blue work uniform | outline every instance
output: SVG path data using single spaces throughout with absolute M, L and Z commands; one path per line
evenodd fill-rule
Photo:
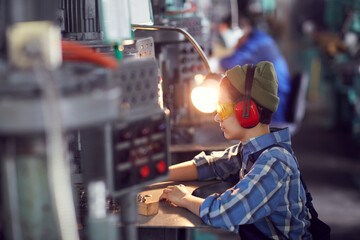
M 291 149 L 290 131 L 287 129 L 277 130 L 268 134 L 253 138 L 228 148 L 223 151 L 216 151 L 207 156 L 203 151 L 193 159 L 197 168 L 199 180 L 226 179 L 235 174 L 240 174 L 240 181 L 234 186 L 221 194 L 213 194 L 205 199 L 200 208 L 200 217 L 207 224 L 237 233 L 239 232 L 239 225 L 253 224 L 260 232 L 273 239 L 311 239 L 311 235 L 308 229 L 310 223 L 307 209 L 305 205 L 306 199 L 306 193 L 301 183 L 298 165 Z M 266 148 L 257 159 L 250 169 L 246 170 L 250 155 Z M 282 147 L 277 146 L 266 149 L 273 145 L 281 145 Z
M 289 71 L 288 66 L 285 59 L 282 55 L 276 43 L 271 36 L 260 30 L 254 29 L 249 35 L 245 43 L 238 47 L 232 55 L 228 57 L 224 58 L 220 60 L 220 64 L 221 68 L 225 71 L 234 67 L 237 65 L 252 64 L 257 64 L 262 61 L 269 61 L 273 63 L 277 75 L 278 81 L 278 96 L 280 100 L 277 111 L 274 114 L 272 118 L 272 122 L 283 123 L 281 122 L 286 122 L 285 111 L 286 113 L 287 104 L 291 86 L 291 80 Z

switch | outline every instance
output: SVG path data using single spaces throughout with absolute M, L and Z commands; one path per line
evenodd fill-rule
M 139 134 L 142 136 L 146 136 L 150 134 L 150 128 L 148 127 L 143 127 L 142 129 L 141 127 Z
M 157 125 L 157 132 L 162 132 L 166 130 L 166 123 L 163 123 L 163 122 Z
M 164 150 L 164 146 L 163 142 L 157 141 L 155 142 L 154 142 L 148 147 L 151 149 L 152 153 L 158 153 L 163 151 Z
M 159 161 L 156 165 L 157 171 L 160 173 L 164 173 L 166 170 L 166 164 L 165 162 L 161 160 L 162 161 Z
M 128 140 L 132 139 L 133 135 L 134 134 L 130 131 L 125 131 L 127 132 L 124 132 L 122 137 L 123 139 L 124 140 Z
M 141 166 L 140 173 L 141 178 L 147 178 L 150 174 L 150 168 L 146 165 L 142 167 Z

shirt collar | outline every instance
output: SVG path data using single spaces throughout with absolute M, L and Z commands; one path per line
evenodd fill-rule
M 248 156 L 263 149 L 275 144 L 281 143 L 286 143 L 290 144 L 291 143 L 290 132 L 288 128 L 281 129 L 275 128 L 270 128 L 270 133 L 249 139 L 243 144 L 243 164 L 246 166 L 248 160 Z

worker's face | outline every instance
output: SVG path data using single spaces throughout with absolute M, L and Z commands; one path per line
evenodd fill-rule
M 230 115 L 225 113 L 226 111 L 222 112 L 224 113 L 217 113 L 214 119 L 214 120 L 220 124 L 220 128 L 224 133 L 225 138 L 231 140 L 242 140 L 244 133 L 245 129 L 241 127 L 236 118 L 234 111 L 228 112 L 231 114 Z M 219 98 L 218 102 L 220 106 L 225 103 L 233 103 L 233 102 L 227 92 L 221 89 L 220 88 Z M 225 105 L 224 105 L 224 107 L 230 107 Z
M 230 29 L 229 25 L 225 23 L 220 23 L 218 26 L 219 33 L 222 33 Z

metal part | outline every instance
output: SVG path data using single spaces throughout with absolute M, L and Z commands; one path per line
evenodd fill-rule
M 46 137 L 47 143 L 43 148 L 47 152 L 40 157 L 44 160 L 39 164 L 45 169 L 46 176 L 50 179 L 27 179 L 21 173 L 18 182 L 40 186 L 43 191 L 41 195 L 35 187 L 26 186 L 32 194 L 22 195 L 23 190 L 19 190 L 19 202 L 29 202 L 28 197 L 34 200 L 42 197 L 47 204 L 53 204 L 53 207 L 29 208 L 29 211 L 20 211 L 25 214 L 20 216 L 20 222 L 33 223 L 30 231 L 27 225 L 22 225 L 21 229 L 25 238 L 44 239 L 43 234 L 48 239 L 79 239 L 78 235 L 74 203 L 72 195 L 70 174 L 63 137 L 64 132 L 72 128 L 79 128 L 95 124 L 99 124 L 119 118 L 120 106 L 120 95 L 119 86 L 106 80 L 108 78 L 102 78 L 102 84 L 93 86 L 89 84 L 93 77 L 84 79 L 80 77 L 83 72 L 77 72 L 73 75 L 69 74 L 74 81 L 69 83 L 63 77 L 67 75 L 66 70 L 72 69 L 65 68 L 64 72 L 51 72 L 43 67 L 41 59 L 33 70 L 25 71 L 21 70 L 9 71 L 4 74 L 5 78 L 1 78 L 0 99 L 1 111 L 6 111 L 2 115 L 6 121 L 1 121 L 0 136 L 24 138 L 28 136 L 38 135 L 42 138 Z M 109 106 L 109 102 L 113 107 L 110 112 L 103 114 L 104 106 Z M 78 88 L 76 84 L 85 79 L 87 84 L 80 83 L 80 86 L 87 86 L 87 89 Z M 31 159 L 39 157 L 31 153 L 27 153 L 24 157 Z M 67 115 L 66 126 L 62 124 L 63 113 Z M 37 218 L 47 218 L 40 221 L 28 220 Z M 17 164 L 20 164 L 20 157 L 15 156 Z M 17 171 L 26 171 L 20 169 L 21 165 L 17 165 Z M 50 183 L 47 187 L 39 183 Z M 95 75 L 101 78 L 102 73 Z M 101 116 L 92 117 L 97 113 Z M 31 164 L 30 159 L 25 162 Z M 46 198 L 47 194 L 52 197 Z M 103 103 L 97 99 L 104 100 Z M 92 109 L 92 113 L 87 112 Z M 74 117 L 78 119 L 74 122 Z M 35 198 L 33 194 L 38 194 Z M 51 220 L 51 215 L 55 216 Z M 113 117 L 108 118 L 109 114 Z M 41 209 L 46 211 L 37 211 Z M 35 225 L 43 225 L 41 227 Z
M 136 25 L 132 25 L 132 28 L 137 29 L 155 31 L 163 30 L 169 31 L 173 31 L 178 32 L 185 36 L 192 44 L 196 50 L 198 52 L 204 63 L 208 73 L 210 73 L 212 72 L 210 67 L 209 62 L 206 55 L 203 50 L 196 41 L 187 31 L 183 29 L 178 27 L 166 26 L 152 25 L 154 26 Z
M 89 183 L 88 187 L 89 203 L 89 213 L 87 221 L 89 232 L 89 236 L 88 234 L 90 240 L 111 239 L 119 239 L 118 233 L 118 229 L 117 224 L 118 216 L 115 215 L 109 216 L 106 215 L 106 192 L 105 183 L 101 181 L 96 181 L 98 182 L 93 182 Z
M 146 57 L 155 58 L 155 53 L 154 42 L 152 37 L 148 37 L 144 38 L 139 38 L 135 39 L 135 44 L 129 45 L 124 45 L 124 52 L 123 50 L 124 57 L 130 57 L 141 58 Z
M 11 231 L 7 232 L 7 239 L 59 239 L 59 234 L 54 213 L 54 208 L 49 189 L 48 173 L 46 168 L 45 143 L 40 136 L 18 138 L 17 137 L 7 138 L 1 137 L 0 147 L 5 150 L 5 154 L 1 156 L 1 163 L 2 167 L 5 171 L 6 182 L 8 186 L 3 186 L 2 198 L 8 199 L 3 207 L 4 213 L 2 213 L 10 216 L 10 221 L 5 221 L 7 230 L 15 230 L 16 232 Z
M 192 131 L 192 127 L 202 123 L 212 121 L 212 117 L 205 116 L 195 109 L 191 102 L 190 94 L 192 89 L 195 85 L 194 79 L 196 74 L 209 74 L 211 70 L 205 54 L 210 51 L 211 47 L 210 42 L 210 32 L 205 31 L 202 19 L 197 16 L 164 19 L 157 25 L 153 26 L 133 25 L 135 32 L 135 37 L 153 36 L 155 42 L 156 58 L 160 68 L 163 81 L 163 98 L 164 106 L 170 110 L 171 132 L 171 143 L 189 142 L 193 138 Z
M 42 88 L 43 96 L 45 101 L 43 107 L 43 113 L 45 120 L 45 135 L 47 143 L 46 147 L 46 164 L 42 164 L 47 171 L 49 182 L 50 195 L 53 200 L 56 223 L 58 224 L 59 234 L 60 238 L 64 239 L 75 240 L 79 239 L 79 235 L 77 229 L 77 222 L 72 192 L 70 171 L 66 159 L 66 148 L 65 150 L 63 135 L 65 131 L 63 128 L 61 120 L 61 112 L 59 104 L 59 93 L 51 74 L 41 65 L 35 67 L 35 71 L 37 82 Z
M 62 124 L 65 129 L 75 129 L 96 124 L 118 118 L 120 114 L 120 100 L 122 96 L 119 83 L 111 83 L 106 79 L 111 77 L 107 71 L 98 71 L 93 66 L 83 67 L 74 64 L 71 66 L 67 65 L 55 72 L 48 72 L 46 77 L 53 78 L 62 96 L 59 99 L 59 105 L 62 118 Z M 36 81 L 36 75 L 34 71 L 28 70 L 19 71 L 0 74 L 2 83 L 0 87 L 0 132 L 8 134 L 23 134 L 43 131 L 45 128 L 45 119 L 43 109 L 44 100 L 39 93 L 41 92 L 39 85 Z
M 141 194 L 138 194 L 137 196 L 137 200 L 139 203 L 142 199 L 142 198 Z
M 13 237 L 14 240 L 22 240 L 22 229 L 21 229 L 19 212 L 18 203 L 19 200 L 17 188 L 17 176 L 15 159 L 14 155 L 15 149 L 14 142 L 13 140 L 5 141 L 2 138 L 3 150 L 4 148 L 2 159 L 0 163 L 1 175 L 1 189 L 3 189 L 2 203 L 3 209 L 7 210 L 9 214 L 9 221 L 6 221 L 4 224 L 6 228 L 9 232 L 7 234 Z M 7 195 L 4 193 L 8 193 Z
M 137 200 L 138 202 L 142 202 L 142 203 L 146 202 L 146 198 L 149 198 L 153 196 L 151 194 L 147 194 L 143 196 L 140 194 L 137 195 Z
M 81 130 L 82 141 L 83 159 L 84 179 L 85 183 L 101 180 L 106 182 L 106 186 L 111 197 L 119 197 L 129 192 L 138 190 L 141 187 L 154 182 L 164 180 L 167 176 L 167 167 L 169 164 L 170 158 L 168 150 L 169 143 L 168 112 L 160 108 L 158 95 L 160 78 L 156 61 L 152 58 L 146 58 L 142 59 L 124 59 L 121 65 L 113 74 L 108 84 L 119 86 L 124 90 L 120 100 L 121 105 L 118 118 L 114 121 L 87 128 Z M 104 161 L 99 161 L 99 159 L 104 159 Z
M 9 55 L 10 60 L 13 65 L 19 68 L 25 69 L 26 68 L 32 68 L 41 65 L 49 69 L 55 69 L 59 67 L 62 61 L 61 54 L 61 36 L 59 27 L 50 22 L 42 21 L 35 22 L 25 22 L 17 23 L 8 28 L 7 35 Z
M 97 91 L 92 94 L 79 94 L 76 96 L 64 98 L 60 100 L 60 104 L 63 126 L 67 129 L 75 129 L 84 126 L 88 126 L 92 124 L 106 121 L 109 119 L 118 117 L 119 108 L 120 88 L 101 91 Z M 45 126 L 45 120 L 43 114 L 43 99 L 34 99 L 30 100 L 26 99 L 5 99 L 0 102 L 0 112 L 7 114 L 0 114 L 0 132 L 5 133 L 15 133 L 38 132 L 42 131 Z
M 138 202 L 134 201 L 136 194 L 136 192 L 132 191 L 127 194 L 122 196 L 121 199 L 121 218 L 122 228 L 123 230 L 122 235 L 123 239 L 138 239 L 137 229 L 136 225 L 138 213 L 137 207 L 137 203 Z
M 53 212 L 54 207 L 51 194 L 49 190 L 50 188 L 48 181 L 48 171 L 46 168 L 46 161 L 45 156 L 39 158 L 34 156 L 26 156 L 16 158 L 17 165 L 18 177 L 19 208 L 21 219 L 21 226 L 23 230 L 23 239 L 58 239 L 59 235 L 54 210 Z M 38 195 L 41 191 L 42 195 Z
M 58 20 L 63 28 L 62 30 L 64 38 L 68 39 L 86 41 L 93 40 L 91 41 L 98 40 L 103 40 L 102 32 L 102 28 L 100 20 L 100 10 L 99 1 L 93 0 L 79 0 L 73 1 L 59 0 L 59 5 Z
M 89 212 L 89 218 L 94 218 L 98 219 L 103 218 L 106 216 L 105 205 L 106 207 L 106 192 L 105 183 L 101 181 L 96 181 L 98 182 L 92 182 L 88 184 L 88 188 Z

